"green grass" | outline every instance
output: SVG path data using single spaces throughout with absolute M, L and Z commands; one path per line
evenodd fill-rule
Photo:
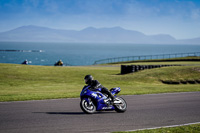
M 153 129 L 145 130 L 132 131 L 128 132 L 112 132 L 115 133 L 200 133 L 200 124 L 193 124 L 195 125 L 180 126 L 176 127 L 164 128 Z
M 100 66 L 65 67 L 43 66 L 19 65 L 15 64 L 0 64 L 0 101 L 14 101 L 31 100 L 52 99 L 78 97 L 82 88 L 85 84 L 83 79 L 85 75 L 90 74 L 107 88 L 117 87 L 121 87 L 122 91 L 121 90 L 120 95 L 134 95 L 147 94 L 158 93 L 179 92 L 183 92 L 200 91 L 200 84 L 190 84 L 168 85 L 164 84 L 159 80 L 171 80 L 175 81 L 186 80 L 200 80 L 200 66 L 181 66 L 167 67 L 145 70 L 135 73 L 123 75 L 120 75 L 120 67 Z
M 200 65 L 200 61 L 196 62 L 198 61 L 189 61 L 191 62 L 186 61 L 172 62 L 174 61 L 170 62 L 164 62 L 166 61 L 162 62 L 135 62 L 131 63 L 117 64 L 120 65 Z

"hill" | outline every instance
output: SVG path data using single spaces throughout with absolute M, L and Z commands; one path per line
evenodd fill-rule
M 89 27 L 79 31 L 75 30 L 67 30 L 53 29 L 45 27 L 42 27 L 31 25 L 27 26 L 23 26 L 9 31 L 3 32 L 0 33 L 0 41 L 8 41 L 29 42 L 79 42 L 94 43 L 92 42 L 101 43 L 127 43 L 148 44 L 199 44 L 199 42 L 200 38 L 189 39 L 181 40 L 177 40 L 173 37 L 170 35 L 166 34 L 150 35 L 146 35 L 141 32 L 132 30 L 127 30 L 120 27 L 104 28 L 99 28 Z

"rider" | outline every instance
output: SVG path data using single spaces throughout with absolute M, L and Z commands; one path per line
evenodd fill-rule
M 100 88 L 101 88 L 101 93 L 102 93 L 109 95 L 107 96 L 111 98 L 111 99 L 113 103 L 115 98 L 114 97 L 109 90 L 101 85 L 97 80 L 93 80 L 93 79 L 92 75 L 86 75 L 84 79 L 85 79 L 85 83 L 89 85 L 90 86 L 91 86 L 90 90 L 94 90 Z

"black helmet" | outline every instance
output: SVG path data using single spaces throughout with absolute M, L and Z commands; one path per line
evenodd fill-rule
M 84 79 L 86 84 L 90 84 L 91 83 L 93 79 L 92 75 L 86 75 Z

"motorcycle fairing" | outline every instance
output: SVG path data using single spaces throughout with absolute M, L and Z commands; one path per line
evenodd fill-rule
M 82 97 L 80 98 L 85 98 L 88 104 L 90 104 L 90 99 L 88 98 L 92 98 L 91 99 L 95 100 L 96 104 L 96 109 L 97 111 L 104 110 L 113 110 L 116 108 L 112 105 L 109 105 L 105 104 L 104 100 L 108 98 L 103 94 L 100 92 L 98 91 L 101 91 L 101 88 L 99 88 L 93 91 L 89 90 L 90 86 L 85 86 L 82 91 L 80 96 Z M 120 88 L 113 88 L 111 93 L 114 95 L 120 92 Z

